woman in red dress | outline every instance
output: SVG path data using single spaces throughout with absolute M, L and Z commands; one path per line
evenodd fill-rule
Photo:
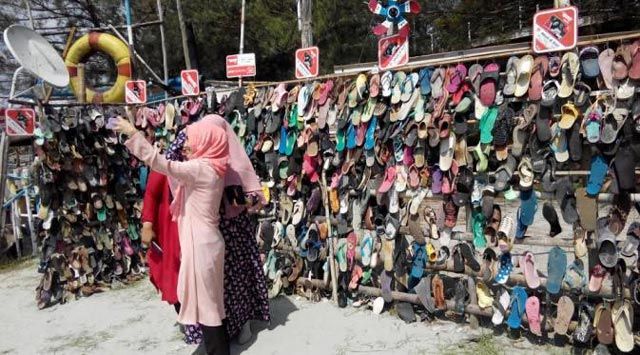
M 180 248 L 177 224 L 172 219 L 170 210 L 171 194 L 167 177 L 157 172 L 152 170 L 149 175 L 145 193 L 142 214 L 142 242 L 150 248 L 147 254 L 147 260 L 151 282 L 162 295 L 162 299 L 175 307 L 179 311 L 177 292 L 177 282 L 180 265 Z

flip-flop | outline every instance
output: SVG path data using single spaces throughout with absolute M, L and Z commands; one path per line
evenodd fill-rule
M 431 294 L 431 275 L 427 275 L 426 277 L 421 279 L 419 283 L 414 287 L 414 290 L 418 296 L 420 301 L 427 311 L 431 313 L 435 313 L 436 307 L 433 298 Z
M 541 327 L 540 306 L 540 302 L 537 296 L 532 296 L 527 299 L 525 309 L 526 307 L 526 313 L 530 331 L 534 334 L 538 336 L 542 336 Z
M 554 324 L 554 330 L 556 335 L 566 335 L 568 330 L 569 324 L 571 323 L 571 319 L 575 310 L 575 306 L 569 297 L 565 296 L 561 296 L 558 301 L 557 308 L 557 313 L 556 318 Z
M 601 155 L 594 155 L 591 159 L 591 166 L 589 176 L 587 180 L 587 195 L 594 196 L 598 194 L 604 183 L 604 179 L 609 171 L 609 166 L 605 158 Z
M 584 344 L 588 344 L 591 340 L 594 334 L 593 319 L 594 308 L 591 304 L 586 301 L 581 301 L 578 312 L 578 325 L 575 330 L 573 334 L 573 338 L 576 342 Z
M 432 90 L 431 85 L 431 77 L 433 73 L 433 69 L 431 68 L 424 68 L 420 70 L 419 75 L 419 82 L 421 95 L 425 96 L 430 95 Z
M 459 244 L 460 249 L 462 256 L 464 260 L 464 264 L 468 266 L 474 271 L 479 272 L 481 268 L 480 265 L 473 255 L 473 252 L 470 246 L 465 242 Z
M 525 226 L 531 226 L 535 220 L 535 216 L 537 208 L 537 197 L 536 193 L 533 189 L 526 191 L 521 191 L 520 195 L 521 203 L 520 207 L 521 213 L 519 220 Z
M 393 302 L 393 298 L 392 294 L 391 285 L 393 278 L 389 274 L 387 271 L 383 271 L 380 276 L 380 281 L 382 293 L 383 298 L 386 303 L 390 303 Z
M 488 166 L 488 160 L 486 156 L 482 150 L 482 148 L 480 144 L 478 144 L 474 150 L 478 158 L 478 161 L 476 165 L 476 170 L 479 172 L 484 172 L 487 170 Z
M 501 192 L 505 190 L 508 184 L 512 177 L 513 173 L 516 168 L 517 162 L 513 156 L 509 155 L 506 162 L 497 169 L 495 173 L 495 180 L 494 187 L 496 192 Z
M 493 130 L 499 111 L 497 107 L 490 107 L 484 114 L 481 118 L 479 126 L 480 126 L 480 142 L 483 144 L 489 144 L 493 142 Z
M 514 97 L 520 97 L 524 96 L 528 92 L 530 85 L 531 76 L 534 68 L 534 58 L 530 55 L 526 55 L 519 60 L 517 64 L 517 74 L 514 93 Z
M 560 292 L 562 285 L 562 283 L 567 266 L 567 259 L 566 254 L 564 250 L 556 246 L 551 249 L 549 253 L 547 266 L 548 274 L 547 282 L 546 286 L 547 290 L 550 294 L 556 294 Z
M 596 306 L 594 321 L 594 325 L 596 328 L 596 333 L 597 339 L 600 344 L 609 345 L 613 343 L 614 339 L 614 325 L 611 310 L 608 304 L 603 303 Z
M 484 235 L 485 224 L 486 220 L 484 215 L 481 211 L 474 210 L 472 215 L 473 219 L 473 244 L 477 249 L 481 249 L 486 247 L 486 239 Z
M 500 296 L 493 302 L 493 315 L 491 320 L 494 325 L 498 325 L 502 324 L 507 313 L 507 309 L 510 303 L 510 296 L 505 290 L 501 290 Z
M 557 214 L 553 205 L 549 202 L 545 202 L 543 206 L 543 217 L 546 219 L 550 226 L 550 230 L 549 235 L 550 237 L 554 237 L 558 234 L 562 232 L 562 229 L 559 222 Z
M 496 63 L 489 63 L 484 67 L 483 72 L 480 76 L 481 77 L 480 82 L 479 95 L 480 101 L 484 107 L 489 107 L 494 105 L 496 97 L 497 88 L 499 80 L 500 70 L 500 66 Z
M 587 278 L 584 272 L 584 265 L 580 259 L 575 259 L 568 267 L 566 272 L 564 281 L 568 284 L 570 288 L 575 289 L 582 290 L 587 284 Z
M 599 292 L 602 286 L 603 281 L 607 274 L 606 270 L 601 264 L 596 264 L 592 270 L 591 269 L 591 274 L 588 287 L 590 292 Z
M 578 73 L 579 73 L 579 59 L 577 54 L 572 52 L 566 52 L 563 56 L 561 62 L 561 72 L 562 80 L 558 94 L 558 98 L 567 98 L 573 95 L 573 91 Z
M 628 300 L 619 300 L 614 303 L 612 311 L 612 317 L 615 333 L 615 343 L 618 349 L 623 352 L 631 352 L 635 347 L 633 330 L 634 316 L 634 310 Z
M 538 275 L 535 263 L 535 258 L 532 252 L 526 252 L 521 258 L 520 262 L 520 266 L 523 270 L 524 276 L 525 276 L 525 280 L 527 284 L 530 289 L 537 289 L 540 285 L 540 279 Z
M 590 231 L 595 231 L 596 227 L 597 215 L 598 210 L 597 201 L 594 197 L 587 195 L 585 187 L 581 187 L 575 191 L 576 202 L 576 206 L 578 213 L 580 217 L 580 224 L 585 230 Z
M 513 56 L 508 59 L 505 72 L 506 77 L 506 81 L 502 89 L 503 94 L 507 96 L 513 96 L 515 92 L 516 88 L 516 84 L 518 75 L 518 63 L 520 59 L 517 57 Z
M 500 265 L 498 273 L 495 278 L 495 282 L 501 284 L 505 284 L 509 278 L 509 276 L 512 271 L 514 267 L 513 263 L 511 259 L 511 255 L 508 251 L 500 256 Z
M 512 329 L 519 329 L 521 325 L 522 321 L 522 317 L 525 311 L 527 296 L 526 292 L 524 288 L 520 286 L 514 286 L 512 290 L 512 294 L 510 304 L 510 312 L 509 316 L 507 320 L 507 325 Z
M 360 250 L 361 257 L 361 261 L 363 265 L 363 266 L 367 267 L 370 265 L 371 261 L 371 257 L 373 249 L 373 238 L 369 232 L 367 231 L 364 236 L 361 243 L 361 252 Z
M 531 77 L 530 84 L 528 92 L 528 96 L 530 101 L 539 101 L 542 96 L 542 89 L 543 79 L 545 79 L 547 75 L 548 70 L 549 60 L 546 55 L 542 55 L 535 58 L 534 64 L 533 73 Z
M 619 188 L 625 190 L 632 190 L 635 186 L 635 173 L 636 159 L 631 147 L 627 145 L 619 147 L 614 159 L 614 166 Z
M 432 280 L 432 288 L 435 300 L 435 305 L 437 309 L 446 311 L 447 307 L 444 295 L 444 287 L 443 280 L 437 275 L 435 275 Z
M 478 300 L 477 304 L 480 308 L 484 309 L 485 308 L 491 307 L 495 299 L 491 296 L 491 292 L 488 287 L 481 281 L 476 284 L 476 292 Z
M 427 253 L 424 245 L 419 245 L 418 243 L 414 243 L 412 247 L 413 251 L 413 258 L 411 271 L 410 275 L 414 278 L 418 279 L 422 278 L 426 264 L 427 260 Z

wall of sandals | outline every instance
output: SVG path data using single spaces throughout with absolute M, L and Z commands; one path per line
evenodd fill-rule
M 144 253 L 139 240 L 140 217 L 142 204 L 141 197 L 145 188 L 148 169 L 129 154 L 122 144 L 122 139 L 106 128 L 108 118 L 119 114 L 124 116 L 124 111 L 100 106 L 87 106 L 47 111 L 35 133 L 35 144 L 38 161 L 35 167 L 34 181 L 39 193 L 38 215 L 42 222 L 38 229 L 42 243 L 42 256 L 38 272 L 44 274 L 35 294 L 38 307 L 42 308 L 118 287 L 144 277 Z M 181 123 L 182 113 L 171 108 L 165 111 L 164 106 L 154 109 L 145 108 L 138 111 L 136 120 L 160 145 L 168 143 Z M 190 112 L 198 114 L 190 105 L 184 115 L 188 118 Z
M 221 103 L 229 121 L 244 142 L 264 182 L 271 202 L 266 213 L 275 216 L 262 222 L 258 238 L 265 253 L 265 274 L 271 281 L 270 295 L 296 292 L 309 297 L 325 293 L 325 288 L 293 282 L 300 276 L 327 280 L 329 269 L 328 242 L 335 241 L 339 305 L 365 306 L 379 313 L 391 307 L 407 322 L 447 314 L 488 314 L 495 325 L 531 333 L 566 337 L 575 344 L 615 344 L 620 351 L 630 352 L 635 344 L 633 315 L 640 301 L 635 292 L 640 280 L 637 267 L 640 232 L 634 194 L 637 184 L 635 168 L 640 154 L 640 102 L 637 87 L 640 83 L 640 40 L 615 46 L 589 47 L 561 54 L 503 58 L 483 63 L 468 63 L 334 79 L 306 83 L 242 89 Z M 322 174 L 326 174 L 328 205 L 323 204 Z M 328 232 L 325 208 L 329 210 L 334 240 Z M 392 291 L 399 291 L 404 297 L 393 297 Z M 607 193 L 614 199 L 602 203 Z
M 635 207 L 636 163 L 640 154 L 640 100 L 636 90 L 640 77 L 640 40 L 615 46 L 589 47 L 562 54 L 501 58 L 483 63 L 468 63 L 323 80 L 308 83 L 244 88 L 231 94 L 214 108 L 232 124 L 263 182 L 267 202 L 257 236 L 272 297 L 282 293 L 297 293 L 316 300 L 330 294 L 325 283 L 296 283 L 300 277 L 329 281 L 331 257 L 336 261 L 339 306 L 369 307 L 378 314 L 392 307 L 407 322 L 447 315 L 481 314 L 490 316 L 495 325 L 540 335 L 566 336 L 576 344 L 615 344 L 621 352 L 634 349 L 634 313 L 640 301 L 637 261 L 640 238 Z M 44 242 L 43 279 L 38 291 L 39 306 L 91 293 L 136 277 L 141 259 L 135 229 L 146 172 L 104 128 L 105 117 L 115 114 L 97 109 L 51 112 L 35 138 L 41 163 L 40 181 Z M 136 124 L 165 147 L 181 126 L 209 111 L 202 99 L 138 109 Z M 613 195 L 613 203 L 599 203 L 606 193 Z

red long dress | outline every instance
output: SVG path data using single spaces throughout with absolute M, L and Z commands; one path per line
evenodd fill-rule
M 149 268 L 150 280 L 162 295 L 162 300 L 174 305 L 178 302 L 177 291 L 178 276 L 180 265 L 180 245 L 177 224 L 173 222 L 170 210 L 171 196 L 167 177 L 153 170 L 149 173 L 142 212 L 142 222 L 151 222 L 156 236 L 155 242 L 161 247 L 162 253 L 158 252 L 155 247 L 150 247 L 147 254 L 147 261 Z

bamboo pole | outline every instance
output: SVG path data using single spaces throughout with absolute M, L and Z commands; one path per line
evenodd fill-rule
M 394 301 L 406 302 L 421 306 L 423 306 L 416 294 L 393 291 L 391 293 Z M 486 317 L 493 317 L 493 309 L 483 309 L 476 305 L 468 304 L 465 308 L 465 313 L 472 315 Z M 382 290 L 378 288 L 365 286 L 359 286 L 356 292 L 369 296 L 376 297 L 382 297 Z M 298 278 L 297 283 L 299 285 L 312 284 L 313 286 L 327 289 L 322 280 Z M 447 299 L 446 304 L 447 310 L 453 310 L 455 307 L 455 302 Z M 575 321 L 572 321 L 569 326 L 569 331 L 574 331 L 579 323 Z M 552 331 L 553 329 L 550 324 L 547 323 L 544 328 L 548 331 Z M 525 314 L 523 314 L 523 324 L 528 326 L 528 321 Z
M 322 187 L 323 201 L 325 212 L 325 217 L 327 222 L 328 235 L 327 242 L 329 246 L 328 252 L 332 290 L 332 300 L 334 303 L 338 303 L 338 290 L 337 269 L 335 261 L 335 239 L 332 234 L 333 229 L 331 221 L 330 210 L 329 195 L 326 174 L 329 164 L 329 160 L 326 160 L 323 167 L 322 178 Z

